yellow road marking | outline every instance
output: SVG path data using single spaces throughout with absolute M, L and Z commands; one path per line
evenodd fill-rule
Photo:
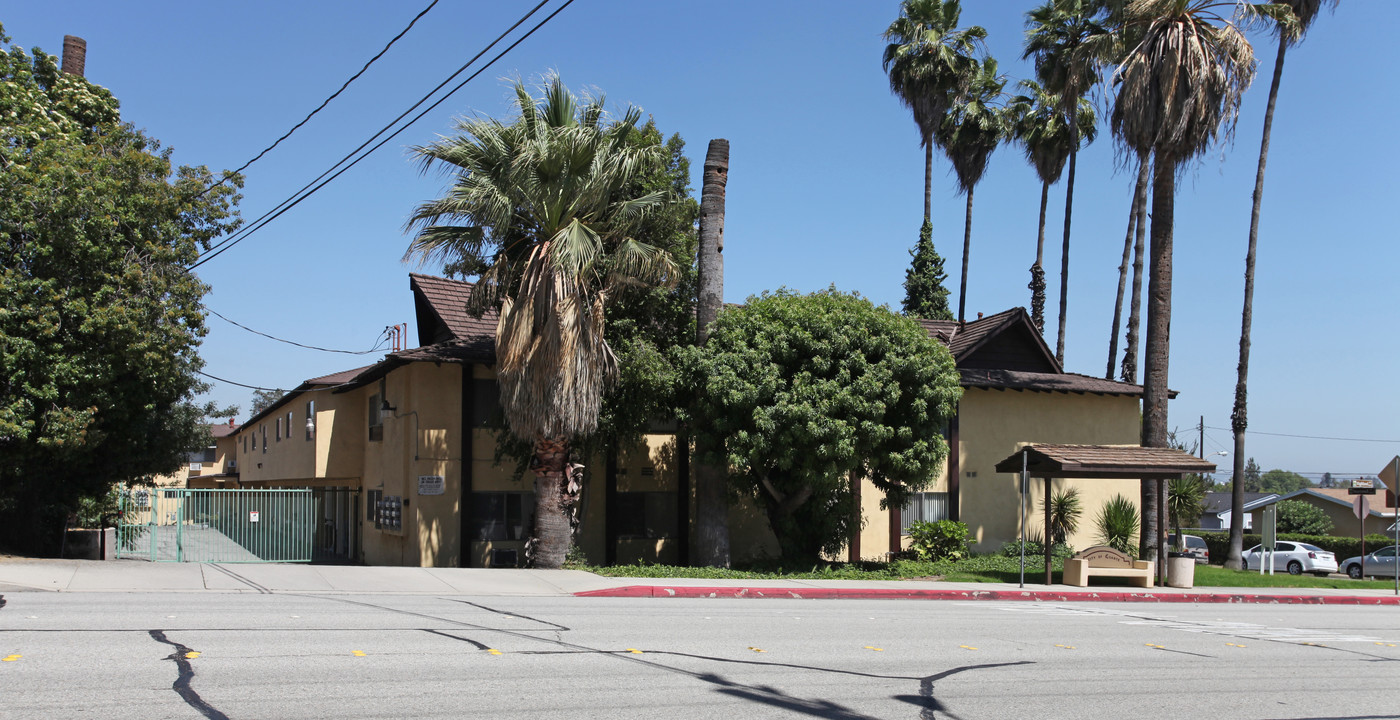
M 19 654 L 12 654 L 7 656 L 0 660 L 4 662 L 12 662 L 16 661 L 23 656 Z
M 643 654 L 643 651 L 633 648 L 628 648 L 627 651 L 628 652 L 632 654 Z
M 1145 643 L 1145 646 L 1157 649 L 1165 649 L 1165 646 L 1149 643 Z
M 864 649 L 866 649 L 874 651 L 878 651 L 882 652 L 883 648 L 876 647 L 872 646 L 864 646 Z
M 502 655 L 502 651 L 497 649 L 491 648 L 486 650 L 488 653 L 494 655 Z
M 959 647 L 963 649 L 972 650 L 974 651 L 978 649 L 977 648 L 972 646 L 964 645 L 960 645 Z
M 766 652 L 765 650 L 755 647 L 750 646 L 748 649 L 756 653 L 761 653 Z
M 362 657 L 366 656 L 366 652 L 359 650 L 355 650 L 351 652 L 353 655 L 358 657 Z
M 185 654 L 186 659 L 194 659 L 200 657 L 201 653 L 197 651 L 190 651 Z
M 1378 646 L 1392 647 L 1396 647 L 1396 644 L 1392 643 L 1377 642 L 1373 643 Z
M 1055 647 L 1066 649 L 1076 649 L 1076 647 L 1075 646 L 1071 646 L 1060 644 L 1056 644 Z
M 1245 648 L 1246 646 L 1242 644 L 1239 644 L 1231 642 L 1232 643 L 1226 643 L 1227 646 L 1229 646 L 1241 648 Z

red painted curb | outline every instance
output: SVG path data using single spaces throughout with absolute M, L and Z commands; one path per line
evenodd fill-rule
M 1050 590 L 992 590 L 867 588 L 863 589 L 730 587 L 664 586 L 634 585 L 573 593 L 579 597 L 739 598 L 770 599 L 896 599 L 931 600 L 985 600 L 1047 602 L 1122 602 L 1356 605 L 1400 606 L 1400 597 L 1289 595 L 1230 593 L 1154 593 L 1150 591 L 1073 592 Z

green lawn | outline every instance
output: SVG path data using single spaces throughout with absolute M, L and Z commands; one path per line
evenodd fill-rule
M 935 579 L 950 582 L 973 583 L 1018 583 L 1020 579 L 1019 558 L 1009 558 L 998 555 L 978 555 L 958 561 L 925 562 L 902 560 L 891 563 L 823 563 L 808 567 L 795 567 L 772 563 L 734 569 L 700 568 L 660 565 L 624 565 L 607 567 L 576 565 L 570 567 L 610 577 L 743 579 L 748 580 L 782 579 L 919 580 Z M 1309 575 L 1293 576 L 1286 573 L 1262 576 L 1257 572 L 1235 571 L 1216 566 L 1196 565 L 1194 583 L 1195 587 L 1282 587 L 1360 589 L 1394 589 L 1394 580 L 1353 580 L 1340 575 L 1322 578 Z M 1028 558 L 1025 574 L 1027 585 L 1043 582 L 1044 567 L 1037 557 L 1035 563 Z M 1094 587 L 1131 586 L 1124 578 L 1094 578 Z M 1053 581 L 1060 584 L 1062 563 L 1057 559 L 1053 564 Z

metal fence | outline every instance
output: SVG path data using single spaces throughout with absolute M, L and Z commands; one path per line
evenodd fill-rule
M 117 557 L 149 560 L 153 562 L 218 562 L 223 563 L 310 562 L 317 521 L 310 489 L 221 489 L 139 488 L 123 492 L 121 517 L 118 524 Z

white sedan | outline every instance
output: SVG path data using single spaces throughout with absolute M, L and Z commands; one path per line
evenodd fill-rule
M 1276 571 L 1286 569 L 1291 575 L 1299 575 L 1306 571 L 1322 578 L 1338 570 L 1338 565 L 1334 554 L 1311 544 L 1298 542 L 1278 541 L 1272 554 L 1272 569 Z M 1259 570 L 1264 562 L 1261 556 L 1261 546 L 1255 546 L 1246 552 L 1243 559 L 1248 570 Z
M 1397 550 L 1400 546 L 1391 545 L 1374 551 L 1366 555 L 1364 559 L 1364 575 L 1369 576 L 1395 577 L 1397 570 Z M 1344 560 L 1341 564 L 1341 570 L 1354 579 L 1361 579 L 1363 575 L 1363 559 L 1361 555 Z

